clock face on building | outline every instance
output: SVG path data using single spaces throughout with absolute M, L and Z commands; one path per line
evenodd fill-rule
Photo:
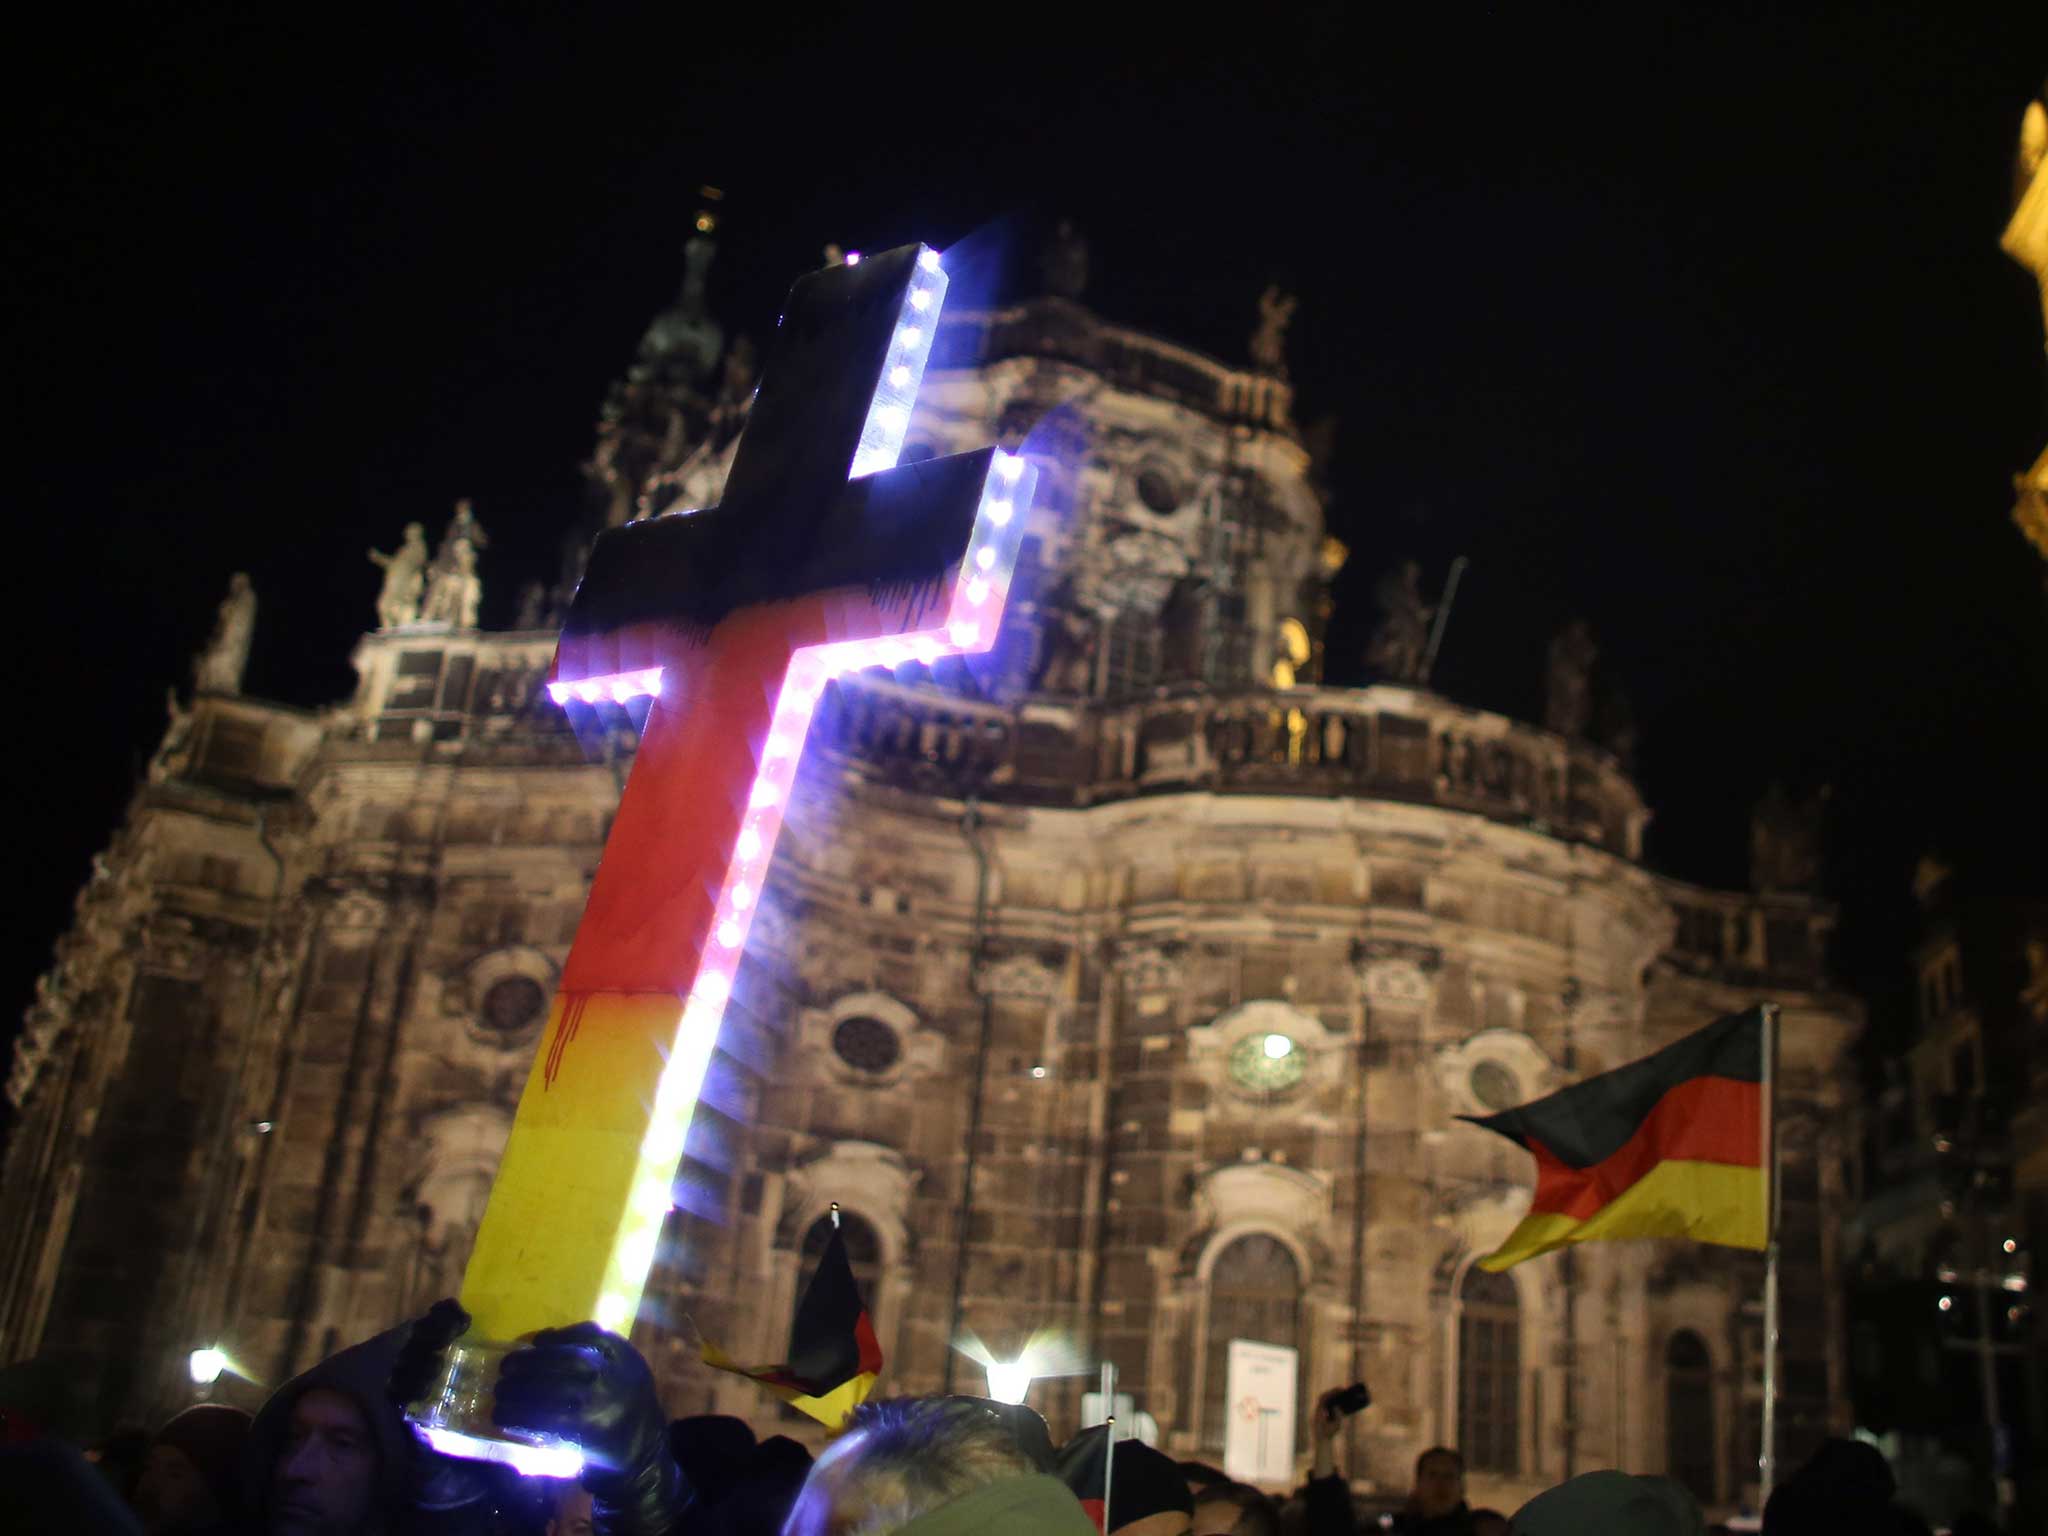
M 1286 1035 L 1268 1032 L 1250 1035 L 1239 1041 L 1231 1050 L 1228 1060 L 1229 1075 L 1240 1088 L 1268 1093 L 1289 1088 L 1302 1080 L 1306 1066 L 1306 1055 L 1299 1044 Z

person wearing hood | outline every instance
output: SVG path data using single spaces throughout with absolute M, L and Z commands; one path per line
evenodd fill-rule
M 243 1456 L 244 1496 L 259 1536 L 384 1536 L 397 1528 L 413 1505 L 422 1469 L 422 1452 L 398 1410 L 384 1395 L 385 1383 L 410 1331 L 400 1327 L 338 1352 L 278 1389 L 262 1407 L 249 1429 Z
M 236 1529 L 240 1522 L 240 1460 L 253 1423 L 249 1414 L 227 1404 L 201 1403 L 174 1415 L 152 1439 L 130 1501 L 149 1536 L 192 1536 L 196 1533 Z
M 1037 1470 L 1021 1445 L 1015 1424 L 974 1398 L 930 1397 L 871 1401 L 854 1410 L 839 1438 L 817 1459 L 790 1516 L 785 1536 L 1066 1536 L 1094 1536 L 1094 1527 L 1064 1483 Z

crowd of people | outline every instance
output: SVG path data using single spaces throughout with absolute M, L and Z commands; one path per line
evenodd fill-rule
M 981 1536 L 1363 1536 L 1380 1529 L 1406 1536 L 1706 1536 L 1697 1503 L 1671 1480 L 1606 1471 L 1581 1474 L 1509 1513 L 1467 1504 L 1464 1458 L 1450 1446 L 1423 1452 L 1402 1506 L 1381 1512 L 1357 1500 L 1335 1457 L 1348 1406 L 1344 1391 L 1325 1393 L 1311 1417 L 1312 1461 L 1304 1484 L 1283 1497 L 1242 1484 L 1202 1462 L 1180 1461 L 1098 1424 L 1059 1446 L 1032 1409 L 964 1395 L 898 1398 L 864 1403 L 821 1454 L 723 1415 L 668 1420 L 645 1361 L 627 1341 L 589 1324 L 541 1333 L 503 1361 L 492 1416 L 508 1430 L 567 1438 L 582 1448 L 585 1469 L 577 1480 L 524 1477 L 493 1464 L 444 1458 L 425 1448 L 401 1412 L 439 1373 L 444 1350 L 468 1322 L 451 1302 L 416 1322 L 340 1352 L 279 1389 L 256 1415 L 205 1403 L 178 1413 L 145 1443 L 93 1456 L 14 1417 L 0 1452 L 0 1531 L 156 1536 Z M 1761 1518 L 1766 1535 L 1925 1533 L 1930 1528 L 1899 1503 L 1885 1459 L 1865 1443 L 1832 1441 L 1775 1492 Z

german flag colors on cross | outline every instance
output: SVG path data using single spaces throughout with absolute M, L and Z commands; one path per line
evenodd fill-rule
M 1498 1251 L 1477 1261 L 1486 1270 L 1499 1271 L 1536 1255 L 1582 1241 L 1673 1237 L 1763 1251 L 1769 1240 L 1769 1171 L 1764 1165 L 1764 1068 L 1768 1039 L 1762 1007 L 1724 1017 L 1644 1059 L 1578 1083 L 1530 1104 L 1485 1117 L 1460 1116 L 1523 1145 L 1536 1159 L 1536 1187 L 1530 1210 Z

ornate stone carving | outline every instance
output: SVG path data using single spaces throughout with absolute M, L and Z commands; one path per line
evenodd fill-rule
M 383 569 L 384 574 L 376 605 L 377 622 L 380 629 L 397 628 L 417 622 L 420 613 L 428 563 L 428 554 L 421 523 L 406 524 L 399 549 L 387 554 L 371 548 L 368 559 Z
M 1431 999 L 1434 985 L 1430 976 L 1413 958 L 1388 957 L 1370 960 L 1360 967 L 1359 976 L 1361 991 L 1368 1001 L 1383 1006 L 1426 1007 Z
M 240 693 L 251 646 L 257 601 L 247 572 L 233 573 L 227 594 L 218 608 L 215 628 L 209 641 L 194 661 L 194 686 L 197 691 L 234 695 Z
M 1219 1246 L 1215 1240 L 1248 1229 L 1278 1230 L 1304 1245 L 1316 1241 L 1329 1218 L 1331 1197 L 1328 1182 L 1317 1173 L 1271 1162 L 1236 1162 L 1217 1166 L 1197 1175 L 1192 1199 L 1197 1231 L 1213 1234 L 1209 1247 Z
M 895 1149 L 868 1141 L 841 1140 L 829 1142 L 800 1157 L 789 1174 L 789 1199 L 777 1240 L 783 1246 L 795 1246 L 816 1219 L 826 1215 L 835 1200 L 846 1210 L 857 1212 L 873 1226 L 882 1242 L 884 1263 L 901 1264 L 909 1252 L 909 1206 L 922 1177 Z
M 981 966 L 977 977 L 979 989 L 991 995 L 1032 1000 L 1049 1000 L 1057 993 L 1059 982 L 1059 969 L 1034 955 L 1018 954 Z
M 1488 1079 L 1482 1069 L 1490 1064 L 1506 1075 L 1498 1080 L 1502 1094 L 1512 1095 L 1512 1102 L 1527 1103 L 1554 1090 L 1562 1081 L 1559 1067 L 1530 1036 L 1517 1030 L 1490 1028 L 1437 1052 L 1430 1064 L 1434 1077 L 1457 1113 L 1486 1115 L 1511 1105 L 1486 1102 Z
M 1177 991 L 1183 984 L 1185 969 L 1177 955 L 1155 946 L 1142 946 L 1121 951 L 1114 962 L 1127 990 L 1136 993 Z

